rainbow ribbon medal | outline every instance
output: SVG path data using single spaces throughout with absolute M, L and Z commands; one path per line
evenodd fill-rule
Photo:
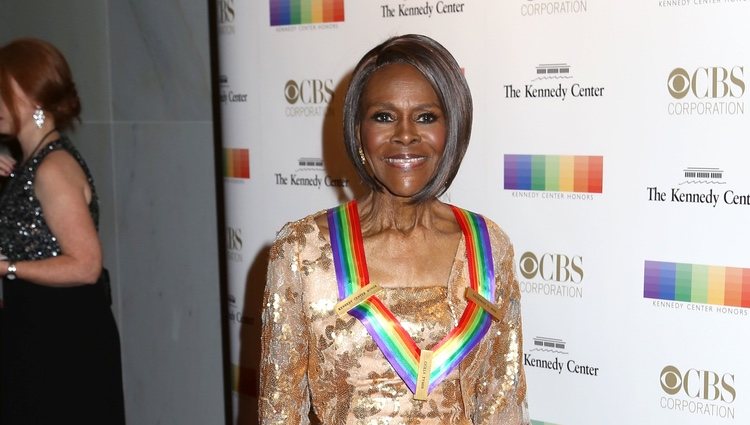
M 420 362 L 422 351 L 392 313 L 375 294 L 351 309 L 348 313 L 357 318 L 363 324 L 386 358 L 413 393 L 417 394 Z M 327 211 L 327 216 L 338 288 L 339 299 L 344 300 L 370 283 L 365 256 L 360 224 L 356 201 L 352 201 Z M 458 323 L 431 351 L 432 359 L 426 391 L 431 392 L 450 374 L 481 340 L 489 329 L 492 319 L 491 315 L 472 300 L 468 300 L 467 305 Z M 477 214 L 451 206 L 464 235 L 470 282 L 470 287 L 486 300 L 494 300 L 495 284 L 490 238 L 484 218 Z

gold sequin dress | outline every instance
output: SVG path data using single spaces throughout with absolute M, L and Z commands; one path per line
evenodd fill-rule
M 496 285 L 496 300 L 504 313 L 504 320 L 494 322 L 481 342 L 424 401 L 417 401 L 386 359 L 361 323 L 353 317 L 338 318 L 333 310 L 338 300 L 337 284 L 328 234 L 320 231 L 314 219 L 323 212 L 284 226 L 271 249 L 267 283 L 264 299 L 259 413 L 261 424 L 308 424 L 311 405 L 320 423 L 327 425 L 359 424 L 366 425 L 490 424 L 505 425 L 528 424 L 525 377 L 523 369 L 520 294 L 513 270 L 513 249 L 508 238 L 496 224 L 487 220 L 495 263 Z M 439 342 L 456 324 L 466 305 L 464 289 L 469 285 L 465 254 L 465 240 L 461 237 L 447 287 L 385 288 L 379 297 L 398 319 L 420 348 L 428 349 Z

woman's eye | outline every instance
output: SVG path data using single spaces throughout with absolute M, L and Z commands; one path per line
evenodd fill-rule
M 388 113 L 382 112 L 378 112 L 380 113 L 375 113 L 372 118 L 374 121 L 379 122 L 389 122 L 393 121 L 393 117 Z
M 432 113 L 421 113 L 423 114 L 419 114 L 417 118 L 417 122 L 422 123 L 431 123 L 435 122 L 438 118 L 436 114 Z

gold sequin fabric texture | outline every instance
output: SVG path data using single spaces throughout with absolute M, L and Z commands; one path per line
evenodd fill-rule
M 334 313 L 338 293 L 330 245 L 314 221 L 317 214 L 286 225 L 280 232 L 271 250 L 267 282 L 264 298 L 259 416 L 261 424 L 309 424 L 311 413 L 324 425 L 374 425 L 489 424 L 506 425 L 529 424 L 522 354 L 520 293 L 513 266 L 513 249 L 508 238 L 496 224 L 487 219 L 495 263 L 496 301 L 504 313 L 504 319 L 493 322 L 485 337 L 451 374 L 423 401 L 416 400 L 359 321 L 351 316 L 340 318 Z M 464 290 L 469 284 L 465 255 L 465 241 L 461 238 L 447 287 L 419 287 L 387 288 L 378 296 L 401 322 L 420 348 L 429 349 L 437 343 L 455 326 L 466 305 Z

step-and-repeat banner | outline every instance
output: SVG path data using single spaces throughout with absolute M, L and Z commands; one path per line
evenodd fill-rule
M 523 294 L 524 352 L 530 412 L 535 424 L 750 424 L 750 372 L 748 332 L 750 325 L 750 109 L 750 57 L 747 23 L 750 19 L 750 1 L 744 0 L 491 0 L 218 0 L 227 238 L 230 324 L 236 418 L 243 424 L 255 424 L 261 301 L 269 245 L 283 224 L 340 203 L 363 192 L 344 156 L 341 131 L 341 105 L 350 71 L 365 52 L 391 35 L 423 32 L 447 46 L 462 67 L 473 93 L 475 112 L 472 141 L 458 177 L 444 198 L 451 202 L 483 214 L 501 225 L 515 244 L 517 274 Z

